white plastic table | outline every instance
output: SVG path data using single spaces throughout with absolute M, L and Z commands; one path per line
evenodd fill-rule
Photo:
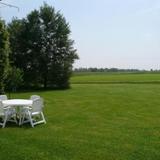
M 31 106 L 33 102 L 32 100 L 20 99 L 11 99 L 9 100 L 3 100 L 2 102 L 4 106 L 18 106 L 20 107 L 23 106 L 21 107 L 26 106 Z
M 17 113 L 19 117 L 20 120 L 21 118 L 21 112 L 20 108 L 23 107 L 32 106 L 33 100 L 19 99 L 11 99 L 9 100 L 3 100 L 2 102 L 4 106 L 19 107 L 18 110 L 20 112 Z M 21 125 L 21 121 L 19 121 L 19 125 Z

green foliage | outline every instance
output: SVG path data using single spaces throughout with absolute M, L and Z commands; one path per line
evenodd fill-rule
M 76 68 L 75 67 L 74 72 L 83 73 L 87 72 L 85 73 L 90 72 L 105 72 L 105 73 L 109 72 L 113 72 L 117 73 L 118 72 L 122 72 L 126 73 L 127 72 L 147 72 L 145 70 L 131 69 L 126 69 L 112 68 L 99 68 L 93 67 L 95 68 L 90 67 L 92 68 L 86 68 L 82 67 L 80 68 Z
M 70 39 L 70 32 L 69 25 L 64 18 L 59 12 L 55 12 L 54 8 L 45 4 L 39 10 L 35 10 L 28 14 L 27 18 L 21 20 L 15 19 L 9 24 L 8 29 L 10 33 L 10 40 L 14 64 L 17 67 L 24 71 L 24 81 L 27 86 L 39 86 L 50 87 L 65 88 L 69 87 L 69 79 L 71 75 L 73 61 L 78 58 L 76 51 L 73 46 L 74 41 Z
M 0 94 L 3 94 L 4 93 L 4 89 L 5 85 L 4 82 L 7 76 L 7 72 L 9 64 L 9 58 L 8 60 L 9 54 L 9 50 L 10 52 L 9 45 L 9 37 L 4 21 L 3 22 L 0 18 Z
M 19 68 L 13 67 L 9 69 L 7 78 L 6 83 L 7 88 L 6 86 L 6 88 L 7 90 L 15 92 L 17 89 L 17 88 L 21 86 L 23 82 L 23 73 Z

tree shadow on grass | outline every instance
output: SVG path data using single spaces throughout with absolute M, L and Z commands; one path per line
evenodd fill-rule
M 6 91 L 7 95 L 16 94 L 27 93 L 36 92 L 41 93 L 51 91 L 59 92 L 60 91 L 65 91 L 71 89 L 71 86 L 70 88 L 64 89 L 50 89 L 52 88 L 44 89 L 26 89 L 28 90 L 23 89 L 25 90 L 21 89 L 23 90 L 18 90 L 15 92 L 10 92 Z

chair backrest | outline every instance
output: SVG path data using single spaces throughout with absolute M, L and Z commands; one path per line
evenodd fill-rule
M 6 95 L 0 95 L 0 100 L 7 100 L 8 99 Z
M 4 107 L 2 101 L 0 99 L 0 113 L 4 113 Z
M 30 96 L 30 98 L 31 100 L 40 99 L 40 96 L 38 95 L 34 95 Z
M 38 99 L 38 98 L 34 100 L 33 101 L 32 108 L 32 112 L 41 112 L 42 111 L 43 103 L 43 99 L 41 98 Z

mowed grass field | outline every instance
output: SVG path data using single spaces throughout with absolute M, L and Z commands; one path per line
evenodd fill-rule
M 159 81 L 160 75 L 149 75 L 141 74 L 127 75 L 119 74 L 119 79 L 113 74 L 108 77 L 105 75 L 96 75 L 74 76 L 71 80 L 72 84 L 71 89 L 59 91 L 27 92 L 12 94 L 11 98 L 28 98 L 33 94 L 37 94 L 43 97 L 45 101 L 44 113 L 47 121 L 47 125 L 38 125 L 34 128 L 31 128 L 30 125 L 25 125 L 21 127 L 11 124 L 7 124 L 6 128 L 0 130 L 0 159 L 7 160 L 73 160 L 160 160 L 160 84 L 153 82 L 155 81 Z M 110 81 L 119 81 L 128 77 L 132 76 L 132 80 L 148 82 L 151 81 L 153 83 L 141 83 L 134 84 L 124 83 L 103 83 L 97 83 L 102 81 L 106 82 Z M 93 79 L 97 82 L 93 84 Z M 83 81 L 83 83 L 77 83 Z
M 96 84 L 94 83 L 100 84 L 105 83 L 103 84 L 112 83 L 110 84 L 117 83 L 159 83 L 160 85 L 160 73 L 126 73 L 108 73 L 100 72 L 94 73 L 91 72 L 87 73 L 74 73 L 71 79 L 71 83 L 78 84 Z

